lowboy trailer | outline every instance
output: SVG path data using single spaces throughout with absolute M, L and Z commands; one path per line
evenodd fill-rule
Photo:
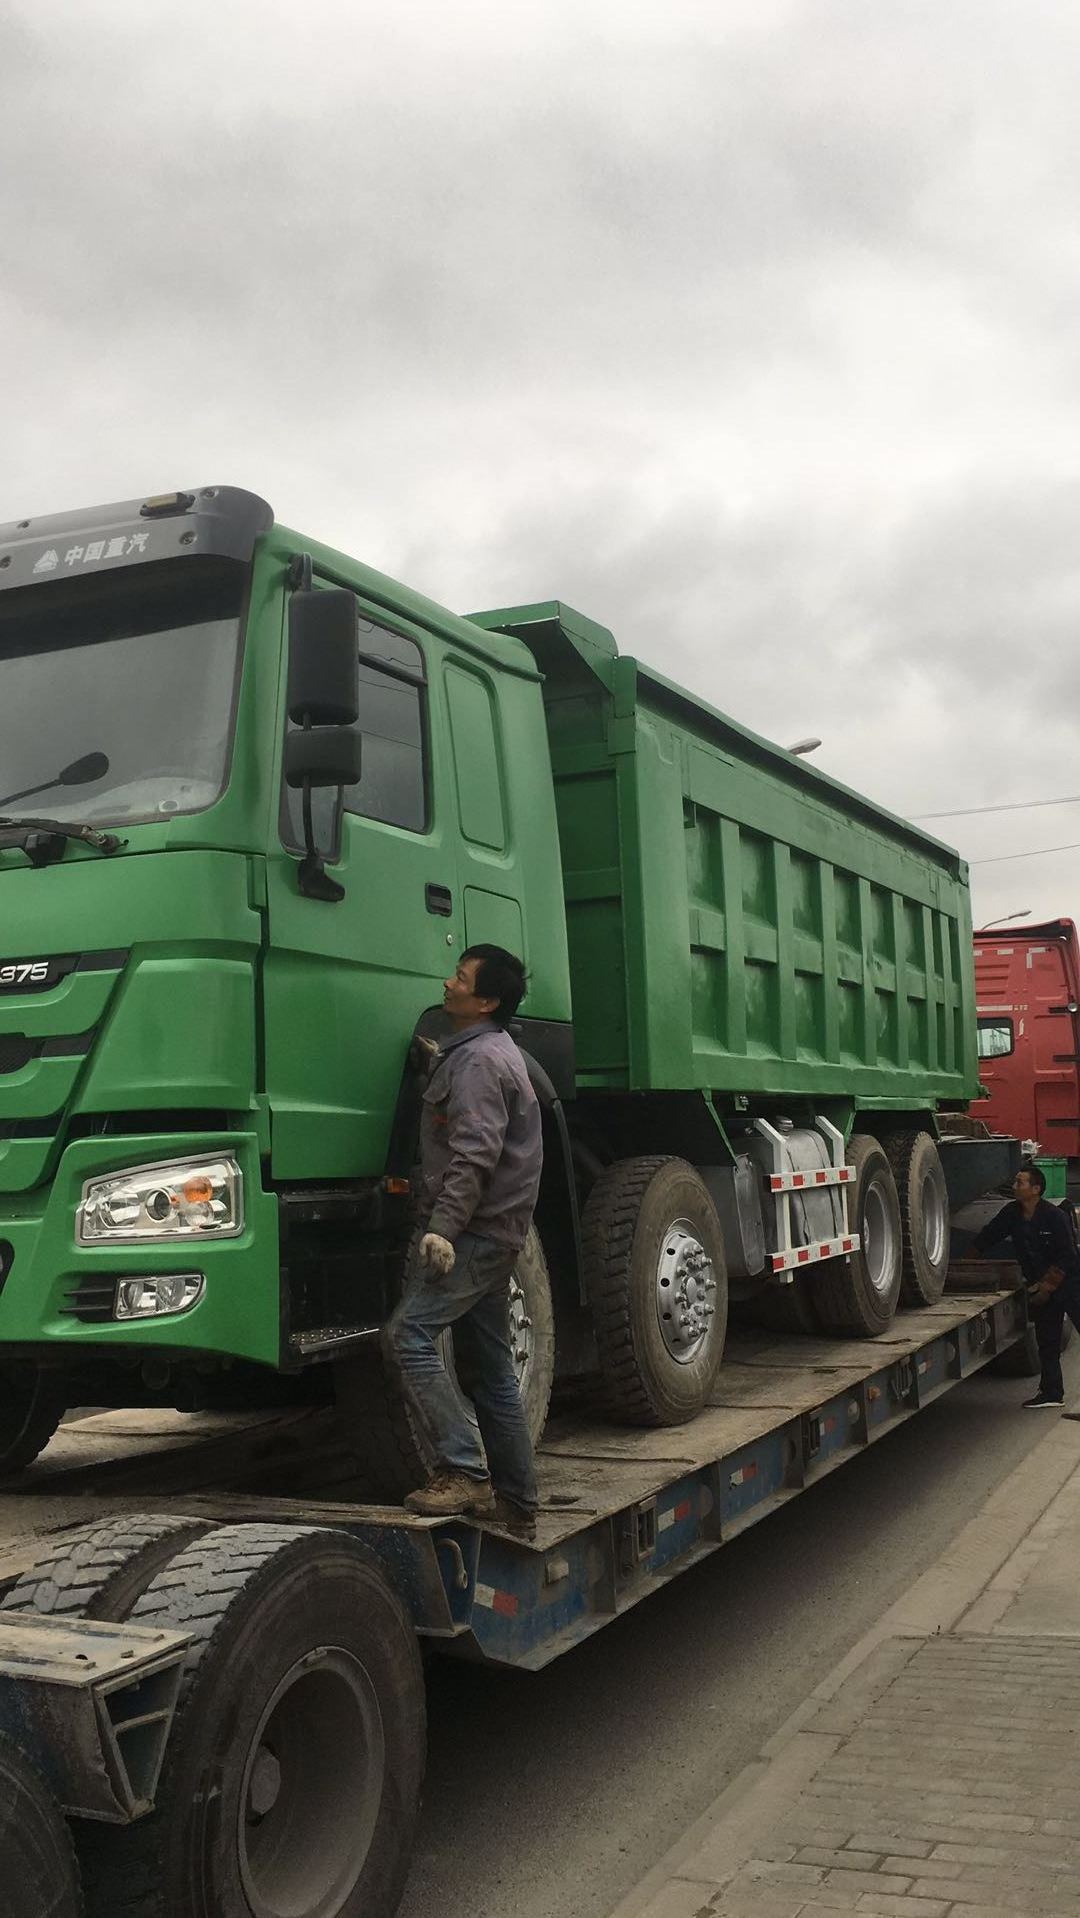
M 469 1520 L 427 1520 L 390 1505 L 355 1502 L 333 1415 L 318 1407 L 224 1417 L 114 1411 L 63 1428 L 46 1456 L 0 1503 L 0 1784 L 9 1815 L 0 1829 L 0 1870 L 9 1918 L 77 1918 L 135 1918 L 390 1918 L 398 1906 L 409 1864 L 424 1767 L 425 1723 L 421 1646 L 490 1664 L 537 1671 L 994 1360 L 1014 1369 L 1025 1364 L 1026 1304 L 1013 1265 L 955 1265 L 945 1296 L 866 1342 L 735 1333 L 705 1411 L 677 1429 L 617 1429 L 585 1408 L 555 1413 L 541 1451 L 542 1514 L 534 1545 Z M 71 1526 L 73 1497 L 86 1521 Z

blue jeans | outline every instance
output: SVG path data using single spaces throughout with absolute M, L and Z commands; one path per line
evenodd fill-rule
M 538 1498 L 533 1449 L 519 1392 L 510 1339 L 509 1281 L 518 1253 L 491 1239 L 465 1231 L 455 1240 L 456 1264 L 445 1277 L 414 1264 L 403 1296 L 383 1331 L 384 1347 L 400 1378 L 409 1409 L 442 1468 L 483 1481 L 490 1475 L 495 1489 L 525 1509 L 536 1509 Z M 452 1326 L 454 1367 L 461 1389 L 473 1402 L 483 1447 L 437 1348 L 439 1335 Z
M 1040 1394 L 1056 1401 L 1064 1398 L 1064 1385 L 1061 1364 L 1061 1343 L 1066 1313 L 1076 1329 L 1080 1332 L 1080 1280 L 1067 1279 L 1044 1303 L 1031 1306 L 1031 1320 L 1036 1336 L 1041 1365 Z

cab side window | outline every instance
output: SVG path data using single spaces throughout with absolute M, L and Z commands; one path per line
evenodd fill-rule
M 360 781 L 343 791 L 345 812 L 419 833 L 426 831 L 428 814 L 424 714 L 425 673 L 423 655 L 414 641 L 362 618 L 359 623 L 360 714 L 356 728 L 362 739 Z M 302 802 L 299 790 L 285 788 L 285 836 L 290 846 L 302 845 Z M 333 815 L 337 795 L 323 790 L 312 795 L 315 825 L 324 843 Z

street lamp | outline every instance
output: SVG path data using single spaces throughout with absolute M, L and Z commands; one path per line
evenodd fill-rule
M 821 738 L 810 737 L 800 740 L 791 745 L 786 749 L 794 756 L 805 755 L 817 749 L 822 743 Z
M 1032 909 L 1028 908 L 1011 912 L 975 929 L 980 932 L 1010 921 L 1030 916 Z

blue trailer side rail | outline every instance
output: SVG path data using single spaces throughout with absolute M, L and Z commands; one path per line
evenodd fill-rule
M 722 1370 L 717 1403 L 684 1429 L 631 1433 L 600 1425 L 552 1432 L 544 1447 L 542 1485 L 546 1508 L 535 1548 L 524 1548 L 493 1530 L 457 1522 L 431 1527 L 430 1541 L 444 1584 L 456 1652 L 503 1665 L 538 1670 L 889 1432 L 1013 1345 L 1027 1326 L 1023 1294 L 1010 1290 L 975 1296 L 954 1296 L 897 1322 L 898 1337 L 858 1344 L 800 1340 L 760 1348 L 742 1346 Z M 590 1497 L 599 1505 L 603 1487 L 610 1509 L 587 1512 Z M 378 1551 L 378 1526 L 365 1534 Z

